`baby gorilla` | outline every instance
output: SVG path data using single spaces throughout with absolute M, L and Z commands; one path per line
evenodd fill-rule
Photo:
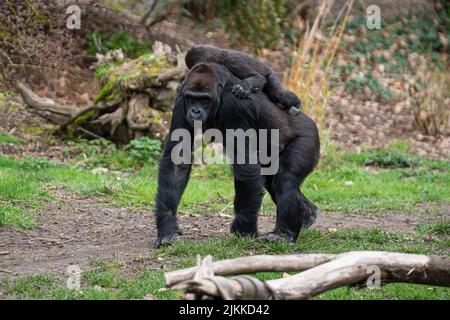
M 233 94 L 242 99 L 246 98 L 252 93 L 257 93 L 262 91 L 268 96 L 270 100 L 283 109 L 288 110 L 291 115 L 298 115 L 301 105 L 301 100 L 293 93 L 283 88 L 282 84 L 278 76 L 267 66 L 263 63 L 239 51 L 223 49 L 210 45 L 199 45 L 193 47 L 187 52 L 185 60 L 188 68 L 191 69 L 198 63 L 215 63 L 224 66 L 235 76 L 242 81 L 234 86 L 232 90 Z

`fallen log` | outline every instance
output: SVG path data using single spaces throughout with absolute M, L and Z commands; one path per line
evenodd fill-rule
M 270 280 L 265 282 L 272 292 L 275 299 L 307 299 L 329 290 L 345 285 L 350 285 L 359 283 L 365 280 L 373 274 L 373 267 L 379 267 L 382 282 L 400 282 L 421 284 L 443 286 L 450 286 L 450 257 L 440 257 L 410 254 L 383 252 L 350 252 L 337 256 L 335 260 L 329 262 L 285 279 Z
M 295 255 L 286 255 L 282 256 L 266 255 L 258 255 L 225 260 L 213 262 L 211 266 L 214 274 L 222 276 L 260 272 L 280 272 L 303 271 L 331 260 L 336 256 L 331 254 L 299 254 Z M 189 268 L 165 273 L 165 282 L 166 286 L 170 287 L 176 284 L 193 278 L 198 268 L 196 267 Z
M 375 275 L 382 284 L 394 282 L 410 283 L 450 287 L 450 257 L 444 257 L 385 252 L 362 251 L 358 251 L 335 255 L 301 255 L 304 262 L 308 256 L 312 258 L 309 269 L 298 274 L 279 279 L 264 281 L 248 276 L 238 276 L 230 279 L 215 275 L 214 270 L 218 270 L 223 273 L 225 269 L 227 274 L 236 274 L 238 270 L 250 270 L 249 272 L 271 271 L 269 256 L 264 256 L 264 263 L 259 263 L 260 256 L 249 257 L 226 260 L 226 263 L 198 263 L 193 279 L 176 282 L 180 279 L 192 276 L 192 268 L 166 274 L 166 283 L 173 284 L 167 286 L 177 290 L 185 290 L 185 299 L 200 299 L 205 297 L 212 297 L 226 299 L 286 299 L 290 300 L 307 299 L 332 289 L 342 286 L 359 284 L 364 282 Z M 270 258 L 277 260 L 273 269 L 279 270 L 288 269 L 283 262 L 283 256 L 274 256 Z M 252 267 L 245 267 L 242 263 L 243 261 Z M 288 260 L 292 268 L 292 256 Z M 378 275 L 374 274 L 374 270 L 379 270 Z M 321 262 L 321 258 L 330 260 Z M 298 264 L 304 267 L 308 264 Z M 259 265 L 262 269 L 255 268 Z M 218 266 L 223 267 L 222 271 Z

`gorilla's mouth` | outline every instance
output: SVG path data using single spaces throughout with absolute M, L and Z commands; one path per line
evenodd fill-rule
M 188 108 L 186 115 L 186 118 L 188 122 L 192 125 L 194 124 L 194 121 L 205 122 L 207 118 L 208 114 L 203 105 L 198 104 L 194 104 L 192 107 Z

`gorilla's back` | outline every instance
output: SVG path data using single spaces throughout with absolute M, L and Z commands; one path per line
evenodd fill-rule
M 297 137 L 310 137 L 319 140 L 319 136 L 317 127 L 314 121 L 308 116 L 302 112 L 300 112 L 296 115 L 291 115 L 283 109 L 274 104 L 264 93 L 259 93 L 252 96 L 252 103 L 254 106 L 256 113 L 261 112 L 263 116 L 259 119 L 268 119 L 267 128 L 280 129 L 280 140 L 282 144 L 286 144 L 291 140 Z

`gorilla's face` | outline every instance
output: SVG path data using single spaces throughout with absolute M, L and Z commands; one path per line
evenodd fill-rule
M 220 103 L 220 99 L 224 85 L 222 84 L 227 81 L 229 74 L 225 68 L 218 65 L 201 63 L 194 66 L 188 74 L 187 74 L 181 91 L 183 96 L 185 116 L 189 124 L 193 125 L 194 121 L 206 122 L 208 118 L 214 118 L 217 108 Z
M 208 92 L 201 92 L 190 90 L 186 90 L 184 93 L 184 98 L 186 109 L 186 118 L 191 125 L 193 125 L 194 121 L 198 121 L 205 122 L 213 106 L 213 99 L 212 95 Z

